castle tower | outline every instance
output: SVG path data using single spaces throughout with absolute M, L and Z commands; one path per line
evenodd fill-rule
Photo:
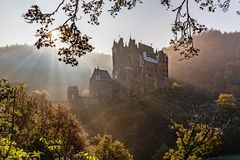
M 162 51 L 158 52 L 154 52 L 154 49 L 150 46 L 140 43 L 136 44 L 135 40 L 130 37 L 128 45 L 124 46 L 122 37 L 118 42 L 114 42 L 112 50 L 113 64 L 113 79 L 119 82 L 120 86 L 125 90 L 129 91 L 130 95 L 135 95 L 144 93 L 152 91 L 158 88 L 165 87 L 168 82 L 168 58 L 166 54 Z
M 168 80 L 168 56 L 162 51 L 160 51 L 156 54 L 158 54 L 158 59 L 160 64 L 162 65 L 163 77 L 164 80 Z
M 79 91 L 77 87 L 78 86 L 70 86 L 69 88 L 68 86 L 67 95 L 67 99 L 69 102 L 74 101 L 79 97 Z
M 112 75 L 113 79 L 117 79 L 121 78 L 119 76 L 120 71 L 121 73 L 121 68 L 123 64 L 121 63 L 125 60 L 123 60 L 124 56 L 124 51 L 125 49 L 123 39 L 124 38 L 120 38 L 118 43 L 114 41 L 114 43 L 112 49 L 112 54 L 113 64 L 113 68 Z

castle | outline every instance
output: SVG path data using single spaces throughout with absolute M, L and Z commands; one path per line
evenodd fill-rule
M 119 82 L 121 87 L 122 87 L 127 91 L 129 95 L 136 95 L 146 93 L 157 89 L 158 88 L 166 87 L 168 83 L 168 56 L 162 51 L 156 51 L 150 46 L 145 45 L 140 43 L 136 44 L 135 41 L 130 38 L 128 45 L 124 45 L 122 37 L 118 43 L 114 41 L 112 50 L 113 66 L 113 71 L 112 75 L 113 79 Z
M 113 65 L 112 78 L 106 70 L 102 70 L 98 68 L 95 68 L 89 82 L 89 99 L 94 99 L 95 102 L 106 99 L 108 99 L 114 96 L 119 96 L 120 98 L 124 96 L 130 97 L 135 96 L 153 91 L 159 88 L 163 88 L 168 86 L 168 56 L 162 51 L 156 51 L 150 46 L 140 43 L 136 44 L 135 40 L 130 38 L 128 45 L 124 44 L 123 38 L 120 38 L 118 42 L 114 41 L 112 49 L 112 59 Z M 79 99 L 77 87 L 68 87 L 68 100 L 70 100 L 74 97 Z

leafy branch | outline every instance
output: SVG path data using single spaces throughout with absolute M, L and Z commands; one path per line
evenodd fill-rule
M 107 10 L 114 18 L 123 8 L 132 9 L 139 3 L 143 2 L 140 0 L 68 0 L 70 1 L 62 0 L 52 12 L 44 14 L 37 4 L 30 7 L 23 17 L 27 23 L 38 23 L 41 27 L 36 32 L 37 42 L 34 44 L 38 49 L 42 47 L 55 47 L 58 40 L 65 46 L 58 49 L 59 60 L 65 63 L 73 66 L 77 66 L 78 62 L 77 58 L 82 56 L 91 51 L 95 48 L 90 43 L 91 38 L 85 34 L 82 34 L 76 23 L 76 22 L 82 18 L 78 16 L 81 7 L 83 14 L 89 15 L 89 19 L 88 23 L 94 25 L 99 25 L 99 18 L 103 11 L 103 7 L 107 2 L 111 4 L 109 9 Z M 188 59 L 198 55 L 199 49 L 194 46 L 194 36 L 203 32 L 207 29 L 205 25 L 199 24 L 195 18 L 191 16 L 190 8 L 189 4 L 190 0 L 182 0 L 176 8 L 171 11 L 176 13 L 175 20 L 173 21 L 172 28 L 173 38 L 170 42 L 173 46 L 174 50 L 179 52 L 182 57 L 181 59 Z M 231 0 L 194 0 L 195 3 L 198 4 L 200 9 L 203 10 L 207 8 L 207 11 L 214 12 L 217 8 L 221 8 L 225 12 L 228 10 Z M 67 17 L 64 23 L 59 25 L 55 25 L 54 15 L 61 10 L 64 12 Z M 160 3 L 168 9 L 172 7 L 173 0 L 161 0 Z M 58 38 L 55 38 L 52 33 L 55 31 L 59 33 Z M 238 10 L 236 14 L 239 14 Z

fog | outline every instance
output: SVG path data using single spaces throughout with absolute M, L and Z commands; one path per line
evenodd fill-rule
M 57 50 L 50 48 L 38 50 L 32 46 L 24 45 L 13 45 L 0 48 L 0 77 L 8 79 L 15 83 L 26 83 L 29 91 L 36 90 L 47 90 L 50 96 L 50 99 L 55 100 L 65 100 L 66 98 L 67 86 L 78 86 L 80 91 L 88 88 L 89 79 L 94 68 L 98 67 L 104 69 L 108 70 L 111 75 L 112 62 L 111 64 L 111 56 L 107 55 L 94 53 L 90 53 L 86 55 L 81 58 L 77 67 L 72 67 L 67 65 L 62 62 L 58 61 Z
M 112 69 L 112 59 L 110 55 L 94 53 L 90 53 L 80 58 L 79 65 L 76 67 L 69 66 L 58 60 L 57 50 L 52 48 L 37 50 L 33 46 L 23 45 L 13 45 L 0 48 L 0 77 L 6 78 L 16 83 L 21 82 L 27 83 L 29 90 L 44 90 L 48 91 L 51 99 L 56 100 L 65 100 L 67 88 L 69 86 L 78 86 L 80 92 L 88 90 L 89 80 L 94 68 L 98 67 L 108 71 L 111 76 Z M 238 73 L 240 66 L 240 49 L 238 43 L 240 39 L 240 33 L 222 33 L 219 31 L 209 31 L 195 38 L 195 44 L 200 50 L 199 56 L 187 60 L 179 61 L 179 55 L 170 50 L 165 50 L 169 57 L 169 73 L 170 77 L 201 88 L 206 89 L 212 92 L 231 92 L 236 96 L 240 97 L 240 78 Z

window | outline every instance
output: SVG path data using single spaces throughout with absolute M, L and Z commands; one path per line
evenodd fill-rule
M 100 80 L 100 75 L 96 75 L 96 80 Z

